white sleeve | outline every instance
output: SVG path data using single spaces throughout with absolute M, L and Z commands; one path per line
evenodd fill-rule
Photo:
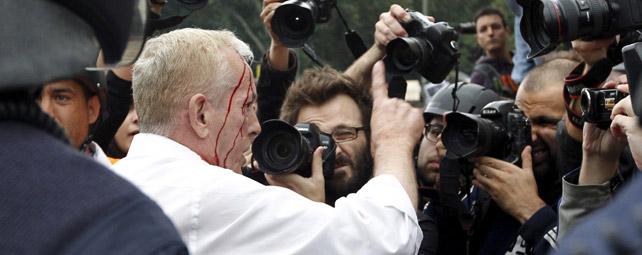
M 249 179 L 242 187 L 230 187 L 241 183 L 226 182 L 232 190 L 217 189 L 216 193 L 208 194 L 201 205 L 199 238 L 198 247 L 191 252 L 206 254 L 216 253 L 227 254 L 417 254 L 423 235 L 417 221 L 416 214 L 408 196 L 396 178 L 390 175 L 382 175 L 372 179 L 358 192 L 336 201 L 334 208 L 322 203 L 314 202 L 291 191 L 280 187 L 258 185 Z

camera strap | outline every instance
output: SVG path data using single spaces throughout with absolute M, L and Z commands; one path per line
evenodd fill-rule
M 367 48 L 365 44 L 362 39 L 357 32 L 351 29 L 348 24 L 347 21 L 342 14 L 339 8 L 337 2 L 334 6 L 340 19 L 344 25 L 346 29 L 344 35 L 346 43 L 354 58 L 357 59 L 367 51 Z
M 581 129 L 584 122 L 581 113 L 576 112 L 575 108 L 579 102 L 582 89 L 587 88 L 597 88 L 607 79 L 611 72 L 613 66 L 613 62 L 610 59 L 606 58 L 599 61 L 591 67 L 591 68 L 586 74 L 582 74 L 586 64 L 582 63 L 575 68 L 565 79 L 565 85 L 563 95 L 569 121 L 576 127 Z

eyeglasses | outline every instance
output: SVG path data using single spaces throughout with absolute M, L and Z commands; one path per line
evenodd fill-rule
M 336 143 L 341 143 L 350 141 L 354 140 L 358 137 L 358 133 L 361 129 L 365 131 L 368 127 L 340 127 L 336 129 L 330 134 L 324 133 L 331 136 L 335 142 Z
M 435 143 L 438 141 L 439 137 L 443 131 L 444 127 L 443 125 L 437 124 L 426 124 L 424 130 L 424 136 L 427 140 Z

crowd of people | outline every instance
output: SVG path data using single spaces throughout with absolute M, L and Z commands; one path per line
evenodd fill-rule
M 249 46 L 228 30 L 178 29 L 147 38 L 134 63 L 113 67 L 126 54 L 122 30 L 150 35 L 150 26 L 136 27 L 137 22 L 119 22 L 138 17 L 126 10 L 147 0 L 122 0 L 120 5 L 106 6 L 96 2 L 30 0 L 4 4 L 0 16 L 34 26 L 33 32 L 17 27 L 0 31 L 4 46 L 0 74 L 7 79 L 0 84 L 0 159 L 0 254 L 17 254 L 549 254 L 639 254 L 642 207 L 637 176 L 642 163 L 642 129 L 629 95 L 614 105 L 608 127 L 584 121 L 580 105 L 580 93 L 583 88 L 611 88 L 629 94 L 625 71 L 612 68 L 618 63 L 607 54 L 618 38 L 573 41 L 571 50 L 554 52 L 534 60 L 526 58 L 528 44 L 507 25 L 503 12 L 488 6 L 475 14 L 476 40 L 483 52 L 466 83 L 439 83 L 421 110 L 398 98 L 389 98 L 385 64 L 386 47 L 393 39 L 409 36 L 403 25 L 412 18 L 405 8 L 395 4 L 381 14 L 374 26 L 374 44 L 344 72 L 328 66 L 304 70 L 300 76 L 297 51 L 286 46 L 272 30 L 272 17 L 281 0 L 264 0 L 260 17 L 271 39 L 269 50 L 260 58 L 260 75 L 256 77 L 250 65 L 256 60 Z M 458 112 L 479 116 L 487 104 L 509 99 L 530 122 L 530 141 L 514 163 L 486 155 L 462 159 L 449 154 L 443 135 L 449 124 L 446 117 L 455 105 Z M 336 143 L 331 174 L 325 173 L 323 154 L 327 147 L 312 148 L 309 177 L 293 169 L 286 174 L 263 173 L 261 164 L 249 155 L 265 121 L 279 119 L 293 126 L 299 123 L 313 124 Z M 150 1 L 149 11 L 158 17 L 165 1 Z M 515 36 L 516 52 L 511 51 L 509 36 Z M 105 72 L 87 71 L 88 66 L 100 66 Z M 72 30 L 77 38 L 65 37 Z M 53 44 L 59 51 L 46 51 Z

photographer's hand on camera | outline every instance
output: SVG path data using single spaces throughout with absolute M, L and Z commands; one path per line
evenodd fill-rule
M 496 203 L 506 212 L 523 224 L 526 221 L 546 204 L 538 195 L 538 189 L 533 173 L 531 155 L 531 147 L 527 146 L 523 151 L 521 155 L 522 161 L 522 168 L 501 160 L 489 157 L 481 157 L 476 159 L 475 164 L 473 184 L 478 187 L 488 192 Z
M 585 185 L 589 185 L 593 184 L 598 185 L 608 182 L 613 176 L 616 173 L 620 155 L 626 144 L 626 140 L 614 137 L 611 131 L 598 128 L 595 123 L 584 123 L 582 144 L 583 153 L 581 169 L 578 180 L 578 184 Z M 607 82 L 602 88 L 615 88 L 616 82 Z
M 372 67 L 376 61 L 382 59 L 385 55 L 386 45 L 391 41 L 399 37 L 406 37 L 409 35 L 402 26 L 401 23 L 409 22 L 412 18 L 404 8 L 396 4 L 392 4 L 388 12 L 380 13 L 379 19 L 375 25 L 374 42 L 370 49 L 366 52 L 349 67 L 345 72 L 345 74 L 358 81 L 369 84 L 370 82 Z M 428 15 L 428 19 L 434 22 L 434 18 Z
M 372 86 L 371 91 L 373 99 L 373 105 L 371 123 L 371 150 L 374 161 L 374 168 L 373 172 L 375 176 L 386 174 L 394 175 L 402 185 L 408 194 L 413 205 L 417 205 L 417 186 L 414 171 L 413 150 L 415 146 L 420 140 L 422 136 L 423 124 L 423 116 L 421 110 L 413 107 L 405 101 L 395 98 L 388 98 L 388 85 L 385 79 L 385 69 L 382 61 L 378 61 L 375 65 L 372 72 Z
M 375 32 L 374 36 L 375 40 L 375 44 L 383 55 L 385 52 L 385 48 L 388 43 L 393 40 L 399 37 L 407 37 L 408 35 L 404 28 L 402 27 L 401 22 L 407 22 L 411 20 L 410 15 L 400 6 L 396 4 L 393 4 L 388 12 L 383 12 L 379 17 L 379 21 L 375 25 Z
M 639 169 L 642 165 L 642 148 L 639 146 L 642 145 L 642 128 L 640 127 L 638 118 L 635 114 L 632 107 L 631 97 L 627 96 L 615 105 L 612 112 L 611 119 L 613 120 L 610 127 L 612 134 L 619 139 L 626 139 L 628 143 L 634 160 Z M 617 89 L 623 92 L 629 93 L 628 85 L 618 85 Z
M 325 181 L 323 171 L 322 161 L 323 148 L 319 147 L 314 151 L 311 168 L 312 174 L 308 179 L 296 173 L 281 175 L 275 175 L 265 174 L 266 179 L 270 185 L 279 186 L 292 190 L 301 195 L 313 201 L 324 203 L 325 201 Z
M 586 74 L 594 64 L 601 60 L 606 58 L 607 56 L 608 47 L 615 41 L 615 37 L 608 37 L 610 38 L 599 39 L 587 41 L 581 39 L 572 41 L 572 47 L 578 54 L 585 63 L 583 74 Z
M 289 49 L 281 42 L 273 31 L 271 26 L 272 18 L 277 7 L 281 5 L 281 0 L 263 0 L 263 8 L 260 17 L 271 39 L 270 49 L 268 57 L 271 65 L 274 70 L 280 71 L 284 71 L 288 69 L 289 53 Z

